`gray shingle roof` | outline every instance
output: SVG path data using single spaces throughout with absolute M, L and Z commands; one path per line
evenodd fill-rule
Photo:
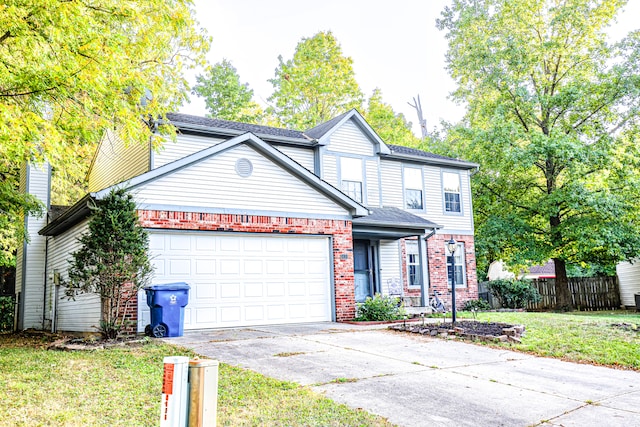
M 353 219 L 353 225 L 360 225 L 385 226 L 399 227 L 402 228 L 406 227 L 411 228 L 422 228 L 426 229 L 441 228 L 441 226 L 433 222 L 420 217 L 416 215 L 398 208 L 392 207 L 383 207 L 381 208 L 368 208 L 372 212 L 367 216 Z
M 431 159 L 442 160 L 458 161 L 462 162 L 460 160 L 428 152 L 408 147 L 402 146 L 397 145 L 387 144 L 391 150 L 392 154 L 396 154 L 414 156 L 427 158 Z
M 308 137 L 316 140 L 319 139 L 326 133 L 330 130 L 338 123 L 347 115 L 352 111 L 350 110 L 326 122 L 320 124 L 315 127 L 304 132 Z
M 250 132 L 259 135 L 271 135 L 277 137 L 295 138 L 307 140 L 302 132 L 293 130 L 258 125 L 201 117 L 179 113 L 170 113 L 166 115 L 170 121 L 176 123 L 189 124 L 212 128 L 228 129 L 243 132 Z

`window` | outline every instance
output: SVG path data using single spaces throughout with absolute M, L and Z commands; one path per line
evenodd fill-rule
M 454 254 L 455 274 L 455 278 L 456 288 L 461 287 L 466 287 L 465 262 L 465 257 L 464 242 L 457 242 L 457 246 Z M 447 247 L 445 241 L 445 252 L 447 259 L 447 274 L 448 286 L 451 287 L 451 272 L 450 253 Z
M 423 210 L 423 183 L 422 172 L 420 168 L 404 167 L 404 184 L 405 208 L 408 209 Z
M 343 157 L 340 161 L 341 185 L 342 191 L 350 197 L 358 202 L 363 202 L 363 182 L 362 159 Z
M 460 175 L 457 173 L 447 172 L 443 172 L 442 175 L 444 195 L 444 200 L 445 212 L 462 213 L 461 206 L 460 181 Z
M 418 241 L 406 241 L 406 258 L 408 286 L 411 287 L 419 287 L 421 284 L 421 279 L 420 262 L 418 246 Z

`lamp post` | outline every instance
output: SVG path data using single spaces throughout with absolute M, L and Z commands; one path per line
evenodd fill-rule
M 452 298 L 452 323 L 455 324 L 456 320 L 456 289 L 455 278 L 456 274 L 455 269 L 455 259 L 454 257 L 457 245 L 457 242 L 451 237 L 449 241 L 446 244 L 450 255 L 451 271 L 451 276 Z

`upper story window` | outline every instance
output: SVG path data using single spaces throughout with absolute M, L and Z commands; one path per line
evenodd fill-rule
M 454 255 L 454 266 L 451 265 L 450 260 L 450 253 L 446 244 L 445 245 L 445 252 L 447 259 L 447 274 L 448 286 L 451 287 L 451 269 L 454 268 L 456 288 L 461 287 L 466 287 L 465 255 L 465 250 L 463 242 L 457 242 L 456 249 Z
M 458 213 L 462 213 L 460 184 L 460 176 L 458 173 L 450 172 L 443 172 L 442 175 L 444 198 L 444 204 L 445 212 Z
M 363 175 L 362 160 L 357 158 L 343 157 L 340 160 L 341 188 L 343 192 L 356 201 L 362 203 L 363 201 Z
M 420 168 L 408 167 L 403 168 L 404 176 L 404 188 L 405 208 L 407 209 L 422 210 L 424 206 L 423 201 L 423 182 L 422 171 Z

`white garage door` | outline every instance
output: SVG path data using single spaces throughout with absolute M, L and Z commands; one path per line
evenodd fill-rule
M 190 285 L 189 303 L 185 309 L 185 329 L 190 329 L 326 321 L 332 320 L 330 275 L 329 238 L 325 237 L 233 233 L 183 232 L 150 232 L 150 248 L 155 268 L 153 284 L 184 282 Z M 144 294 L 139 299 L 140 304 L 139 331 L 149 322 L 149 312 Z

